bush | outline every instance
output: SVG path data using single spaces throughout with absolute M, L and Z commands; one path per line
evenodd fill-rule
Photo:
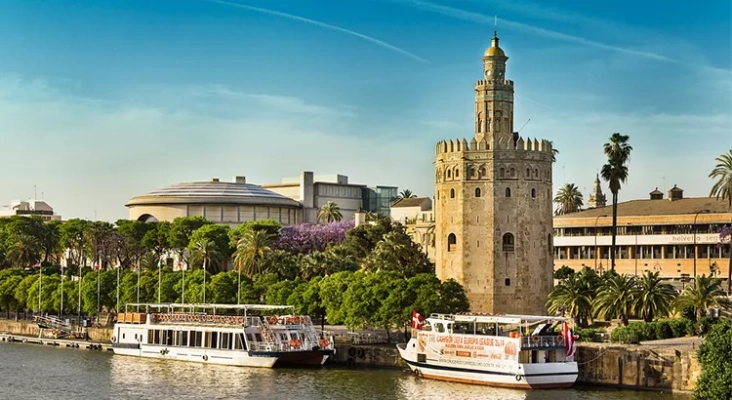
M 683 319 L 675 319 L 667 320 L 669 326 L 672 332 L 672 337 L 676 338 L 683 337 L 687 335 L 687 324 L 688 320 L 681 318 Z
M 591 341 L 595 341 L 596 335 L 598 334 L 602 334 L 606 333 L 605 329 L 601 328 L 581 328 L 576 331 L 577 336 L 579 334 L 579 341 L 584 341 L 588 342 Z
M 700 399 L 728 399 L 732 398 L 732 385 L 729 384 L 732 380 L 732 341 L 729 340 L 732 335 L 732 320 L 727 319 L 714 323 L 703 344 L 701 345 L 697 354 L 698 359 L 702 366 L 702 370 L 694 390 L 694 397 Z
M 660 320 L 654 322 L 655 326 L 655 338 L 658 340 L 672 338 L 674 337 L 674 333 L 671 327 L 670 320 Z

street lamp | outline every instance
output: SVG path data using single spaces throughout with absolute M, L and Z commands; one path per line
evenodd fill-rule
M 594 228 L 594 252 L 595 270 L 597 271 L 598 266 L 597 263 L 597 257 L 598 259 L 597 250 L 597 225 L 599 218 L 606 217 L 608 215 L 604 214 L 598 216 L 595 221 Z
M 702 213 L 708 213 L 711 211 L 707 209 L 704 209 L 697 212 L 694 218 L 694 221 L 692 225 L 693 235 L 693 251 L 694 255 L 693 262 L 693 282 L 694 288 L 696 288 L 697 270 L 697 233 L 696 224 L 698 216 Z

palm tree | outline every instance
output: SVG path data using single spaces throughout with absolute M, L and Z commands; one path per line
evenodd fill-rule
M 39 262 L 42 249 L 42 245 L 37 237 L 25 234 L 19 234 L 11 244 L 7 252 L 7 259 L 14 265 L 22 268 L 29 267 Z
M 588 321 L 592 315 L 592 301 L 594 292 L 587 284 L 580 274 L 572 274 L 558 284 L 548 296 L 547 306 L 550 313 L 566 312 L 571 317 L 578 321 L 581 326 L 587 326 Z
M 244 270 L 245 275 L 251 278 L 257 273 L 261 273 L 262 261 L 272 250 L 273 236 L 262 230 L 249 230 L 238 240 L 234 254 L 234 262 L 240 272 Z
M 417 195 L 412 192 L 412 191 L 408 189 L 404 189 L 397 197 L 397 199 L 414 198 L 418 197 L 417 196 Z
M 676 293 L 672 285 L 663 282 L 659 277 L 659 272 L 645 271 L 644 275 L 637 282 L 637 290 L 636 303 L 634 308 L 638 316 L 647 322 L 651 322 L 656 317 L 663 317 L 668 316 L 672 308 L 673 303 L 676 297 Z
M 558 204 L 555 214 L 558 215 L 573 213 L 581 210 L 583 206 L 583 195 L 575 184 L 571 183 L 568 183 L 559 189 L 553 201 Z
M 593 303 L 593 310 L 597 317 L 602 319 L 607 317 L 620 319 L 624 326 L 628 326 L 629 318 L 634 309 L 637 295 L 636 282 L 633 277 L 626 275 L 609 275 L 604 281 L 598 294 Z
M 318 220 L 327 223 L 340 221 L 343 218 L 340 209 L 338 205 L 332 201 L 329 201 L 319 209 L 318 214 Z
M 554 149 L 553 141 L 548 141 L 549 144 L 552 148 L 552 162 L 556 162 L 556 156 L 561 152 L 555 148 Z
M 722 198 L 722 200 L 727 199 L 729 209 L 732 210 L 732 149 L 728 153 L 720 155 L 716 160 L 718 163 L 709 175 L 710 178 L 717 179 L 710 192 L 710 197 Z M 732 293 L 732 236 L 730 236 L 730 256 L 728 272 L 728 293 Z
M 198 260 L 202 261 L 203 277 L 203 303 L 206 304 L 206 275 L 207 265 L 220 259 L 221 254 L 218 248 L 216 248 L 216 243 L 209 239 L 202 239 L 194 243 L 194 249 L 193 256 L 194 260 Z
M 727 308 L 731 306 L 721 285 L 721 280 L 703 275 L 697 278 L 695 286 L 687 286 L 678 299 L 677 304 L 677 309 L 683 309 L 689 307 L 693 307 L 698 319 L 702 317 L 706 314 L 706 310 L 714 306 Z
M 608 163 L 602 166 L 601 173 L 603 179 L 609 183 L 609 187 L 612 193 L 613 206 L 611 256 L 611 270 L 614 271 L 615 263 L 617 224 L 617 211 L 618 193 L 622 184 L 626 182 L 628 175 L 628 169 L 626 165 L 630 158 L 630 154 L 633 149 L 628 143 L 629 136 L 618 133 L 613 133 L 610 138 L 609 142 L 604 144 L 604 152 L 608 159 Z

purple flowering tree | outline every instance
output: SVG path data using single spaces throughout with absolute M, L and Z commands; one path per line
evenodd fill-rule
M 274 248 L 287 251 L 294 254 L 308 254 L 317 251 L 324 251 L 329 243 L 339 243 L 345 240 L 347 231 L 354 227 L 354 221 L 341 221 L 325 224 L 310 224 L 308 223 L 285 227 L 280 230 L 280 236 Z
M 720 247 L 724 246 L 726 242 L 729 247 L 730 253 L 730 260 L 728 268 L 728 294 L 732 294 L 732 225 L 727 225 L 722 228 L 719 235 L 720 239 L 718 246 Z

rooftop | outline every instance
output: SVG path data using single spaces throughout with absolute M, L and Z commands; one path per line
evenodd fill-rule
M 660 216 L 685 215 L 693 215 L 700 211 L 708 210 L 708 213 L 715 214 L 727 214 L 732 213 L 726 200 L 707 197 L 700 197 L 696 198 L 684 198 L 676 200 L 662 199 L 656 199 L 652 200 L 648 199 L 634 200 L 618 203 L 617 208 L 617 213 L 618 217 L 637 217 Z M 612 204 L 607 206 L 554 217 L 555 221 L 559 221 L 583 218 L 595 218 L 605 216 L 612 216 Z
M 245 183 L 244 179 L 239 179 L 235 182 L 222 182 L 215 178 L 210 181 L 178 183 L 132 198 L 126 206 L 164 204 L 241 204 L 264 205 L 277 205 L 299 207 L 300 203 L 287 197 L 269 190 L 257 185 Z
M 392 208 L 411 207 L 421 207 L 426 200 L 431 200 L 427 197 L 417 197 L 413 198 L 403 198 L 399 199 L 391 205 Z

